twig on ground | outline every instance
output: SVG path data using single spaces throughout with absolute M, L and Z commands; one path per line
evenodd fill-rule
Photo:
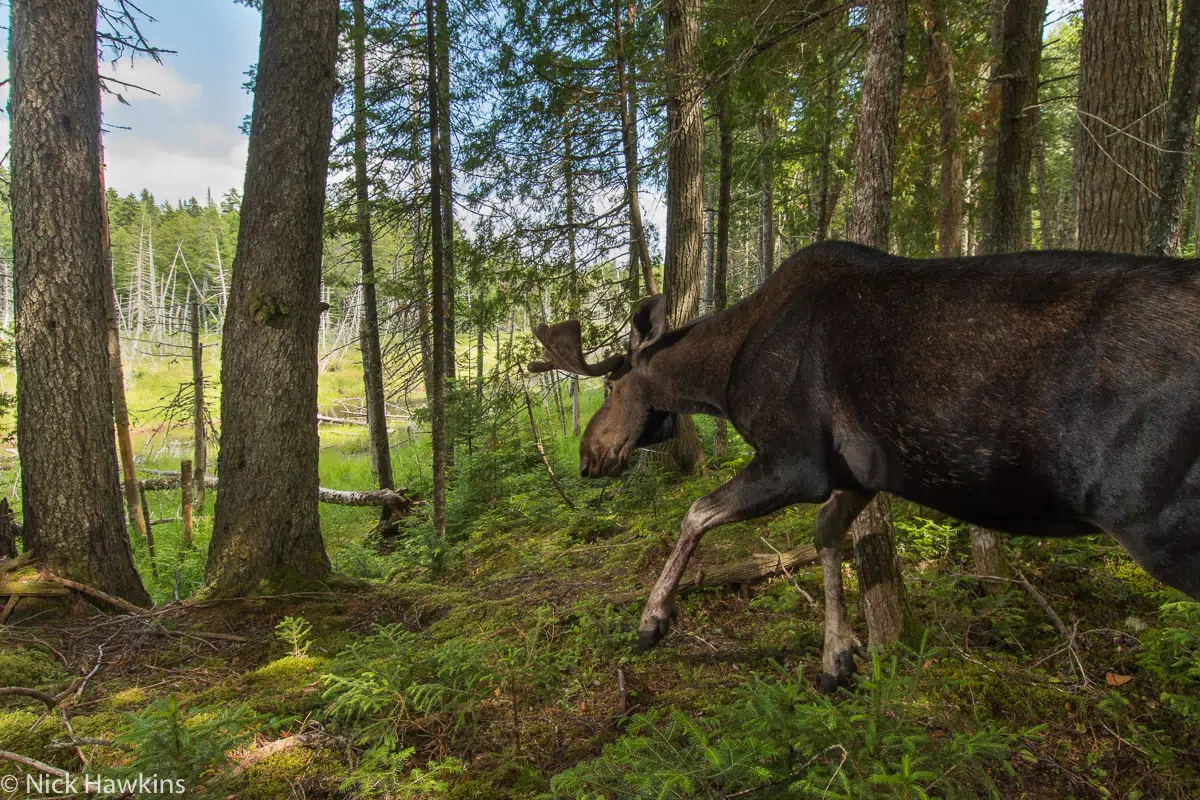
M 108 594 L 99 590 L 71 580 L 48 574 L 47 579 L 94 598 L 127 612 L 134 614 L 145 614 L 149 609 L 141 608 L 120 598 Z
M 7 751 L 0 750 L 0 758 L 14 762 L 60 778 L 69 778 L 69 772 L 60 769 L 31 758 Z
M 816 607 L 816 603 L 812 596 L 800 586 L 795 578 L 788 570 L 784 562 L 783 554 L 778 551 L 765 537 L 759 536 L 760 540 L 775 553 L 778 559 L 778 565 L 780 569 L 794 587 L 808 602 L 811 606 Z

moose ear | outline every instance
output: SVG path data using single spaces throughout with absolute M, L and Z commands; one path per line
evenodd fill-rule
M 635 352 L 649 346 L 663 336 L 666 331 L 666 299 L 664 295 L 658 294 L 651 297 L 642 303 L 634 314 L 632 322 L 631 349 Z

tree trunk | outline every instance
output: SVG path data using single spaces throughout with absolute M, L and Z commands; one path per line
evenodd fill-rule
M 972 555 L 976 574 L 980 577 L 1007 577 L 1009 573 L 1000 534 L 977 526 L 969 526 Z M 996 582 L 982 581 L 984 592 L 990 594 L 999 592 L 1003 587 Z
M 663 8 L 667 107 L 667 187 L 666 254 L 664 266 L 664 282 L 669 328 L 678 328 L 698 316 L 703 267 L 703 195 L 704 131 L 699 70 L 699 0 L 665 0 Z M 699 439 L 690 416 L 680 415 L 677 436 L 666 447 L 674 467 L 684 473 L 690 473 L 702 457 Z
M 1047 0 L 1008 0 L 1004 9 L 999 75 L 1001 100 L 992 195 L 990 225 L 983 233 L 982 252 L 990 253 L 1019 251 L 1025 248 L 1025 220 L 1030 210 L 1030 172 L 1037 118 L 1034 109 L 1037 102 L 1041 55 L 1042 30 Z
M 659 293 L 653 272 L 653 263 L 650 257 L 641 214 L 638 190 L 638 161 L 637 106 L 635 96 L 635 76 L 631 62 L 627 73 L 621 17 L 626 5 L 620 0 L 614 0 L 614 30 L 616 59 L 615 70 L 617 79 L 620 122 L 624 163 L 626 175 L 625 188 L 631 233 L 631 247 L 630 251 L 631 271 L 640 264 L 647 294 L 654 295 Z
M 434 5 L 436 0 L 426 0 L 427 44 L 430 182 L 432 293 L 431 385 L 428 389 L 428 401 L 430 406 L 433 473 L 433 521 L 436 535 L 443 540 L 446 534 L 445 510 L 447 451 L 445 428 L 445 344 L 444 229 L 442 219 L 441 176 L 440 98 L 438 74 L 438 54 Z
M 832 72 L 826 78 L 823 108 L 825 119 L 820 149 L 819 182 L 816 214 L 817 218 L 817 229 L 813 240 L 820 242 L 829 238 L 831 222 L 840 191 L 840 185 L 835 185 L 832 174 L 833 160 L 832 146 L 833 130 L 837 119 L 835 104 L 835 81 L 840 82 L 840 72 Z
M 1156 149 L 1163 137 L 1167 93 L 1166 66 L 1166 0 L 1085 0 L 1081 47 L 1078 110 L 1080 132 L 1076 156 L 1076 177 L 1079 188 L 1079 246 L 1084 249 L 1140 254 L 1147 252 L 1159 157 Z
M 96 41 L 97 0 L 13 0 L 10 36 L 13 242 L 16 307 L 17 414 L 25 544 L 53 572 L 141 605 L 150 601 L 134 567 L 126 531 L 112 428 L 114 409 L 110 383 L 106 317 L 110 286 L 102 270 L 99 84 Z
M 775 241 L 776 235 L 774 189 L 775 176 L 774 161 L 774 141 L 776 137 L 776 120 L 773 111 L 765 103 L 758 116 L 757 125 L 760 147 L 759 249 L 759 271 L 758 282 L 760 286 L 775 269 Z
M 109 362 L 109 379 L 113 402 L 113 412 L 124 497 L 128 519 L 144 541 L 148 537 L 149 521 L 143 516 L 137 493 L 137 483 L 125 386 L 120 337 L 120 322 L 117 311 L 106 187 L 106 174 L 103 141 L 99 145 L 100 170 L 101 234 L 104 289 L 106 304 L 107 339 Z
M 1039 109 L 1035 114 L 1035 122 L 1033 134 L 1033 156 L 1035 183 L 1037 195 L 1042 249 L 1052 249 L 1056 247 L 1057 241 L 1056 233 L 1058 225 L 1054 204 L 1049 187 L 1047 174 L 1043 122 L 1043 116 Z
M 202 513 L 205 495 L 205 480 L 207 469 L 206 415 L 204 393 L 203 346 L 200 339 L 199 306 L 194 301 L 191 305 L 190 320 L 192 347 L 193 398 L 193 429 L 194 451 L 193 456 L 196 479 L 196 505 Z
M 1150 236 L 1150 253 L 1176 255 L 1180 245 L 1182 221 L 1189 170 L 1191 163 L 1189 156 L 1200 98 L 1200 2 L 1185 0 L 1180 11 L 1177 45 L 1167 118 L 1166 133 L 1159 159 L 1158 183 Z
M 322 230 L 336 72 L 338 6 L 336 0 L 312 0 L 304 5 L 284 0 L 263 0 L 259 63 L 239 235 L 223 338 L 222 381 L 222 428 L 214 527 L 206 571 L 209 593 L 223 597 L 268 590 L 284 579 L 318 580 L 331 571 L 321 536 L 317 502 L 319 443 L 317 428 L 317 338 L 322 250 Z
M 450 94 L 450 37 L 448 17 L 448 0 L 435 0 L 437 51 L 439 150 L 439 166 L 443 241 L 442 245 L 444 306 L 444 342 L 445 346 L 444 369 L 446 379 L 453 380 L 456 376 L 455 270 L 454 251 L 454 208 Z M 453 461 L 452 442 L 447 442 L 447 461 Z
M 938 251 L 940 257 L 956 257 L 962 255 L 962 231 L 964 204 L 963 193 L 963 160 L 959 130 L 958 93 L 951 47 L 946 40 L 946 22 L 942 7 L 934 0 L 924 0 L 932 70 L 934 75 L 939 113 L 940 144 L 941 148 L 939 228 Z
M 849 239 L 881 249 L 887 249 L 899 107 L 903 77 L 907 20 L 907 0 L 870 0 L 868 7 L 868 56 L 856 129 L 855 180 Z M 890 644 L 899 638 L 905 617 L 903 586 L 896 563 L 889 498 L 879 494 L 851 525 L 872 646 Z
M 731 192 L 733 165 L 733 132 L 730 114 L 731 92 L 730 82 L 727 78 L 719 84 L 714 103 L 719 132 L 719 174 L 715 263 L 713 285 L 713 311 L 721 311 L 727 307 L 727 289 L 730 247 Z M 718 457 L 725 455 L 728 448 L 728 427 L 725 419 L 716 419 L 714 429 L 713 456 Z
M 386 404 L 378 314 L 367 162 L 367 124 L 365 56 L 366 48 L 366 24 L 364 0 L 354 0 L 353 10 L 354 18 L 353 40 L 354 62 L 354 158 L 358 244 L 360 253 L 363 312 L 360 322 L 360 344 L 372 469 L 382 490 L 394 487 L 386 418 Z
M 580 277 L 578 272 L 577 253 L 576 207 L 573 138 L 570 118 L 564 123 L 564 163 L 565 213 L 567 230 L 569 283 L 568 292 L 570 318 L 578 320 L 580 313 Z M 572 375 L 569 384 L 569 393 L 571 401 L 572 436 L 579 437 L 581 433 L 580 384 L 579 375 Z M 579 111 L 578 107 L 573 107 L 571 114 L 572 119 Z
M 855 183 L 853 193 L 853 208 L 848 234 L 850 240 L 881 249 L 887 250 L 900 97 L 903 80 L 907 19 L 907 0 L 868 0 L 868 53 L 860 107 L 856 124 Z
M 855 558 L 865 616 L 868 624 L 870 646 L 877 647 L 893 644 L 900 639 L 908 623 L 908 614 L 894 541 L 890 496 L 881 493 L 862 511 L 852 524 Z

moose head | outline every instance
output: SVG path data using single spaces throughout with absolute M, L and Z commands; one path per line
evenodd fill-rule
M 664 296 L 657 295 L 643 302 L 633 317 L 630 346 L 626 354 L 612 356 L 595 364 L 588 364 L 583 353 L 580 323 L 574 319 L 552 325 L 540 324 L 534 333 L 544 346 L 544 361 L 529 363 L 528 370 L 535 373 L 557 369 L 579 375 L 594 377 L 605 376 L 611 390 L 603 405 L 588 423 L 581 442 L 580 474 L 585 477 L 616 476 L 622 472 L 634 450 L 662 442 L 675 436 L 677 414 L 656 408 L 651 403 L 652 380 L 648 367 L 655 345 L 666 331 L 666 305 Z

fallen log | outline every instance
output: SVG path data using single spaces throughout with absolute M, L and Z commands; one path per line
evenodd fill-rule
M 70 593 L 67 588 L 54 582 L 26 581 L 20 581 L 6 582 L 0 581 L 0 597 L 24 596 L 39 597 L 65 596 Z
M 368 507 L 373 506 L 383 506 L 405 510 L 417 503 L 408 495 L 405 488 L 390 490 L 348 491 L 319 487 L 318 496 L 320 502 L 329 504 Z M 154 472 L 155 477 L 147 478 L 139 481 L 140 488 L 150 491 L 163 491 L 180 489 L 182 485 L 180 472 Z M 216 488 L 218 484 L 217 477 L 206 474 L 204 481 L 206 488 Z
M 700 589 L 753 583 L 784 574 L 796 568 L 817 563 L 819 559 L 815 546 L 809 544 L 782 553 L 756 554 L 745 560 L 729 565 L 699 571 L 689 579 L 681 580 L 676 596 L 686 595 Z M 610 596 L 607 601 L 615 605 L 623 605 L 644 598 L 648 593 L 644 590 L 634 590 Z

